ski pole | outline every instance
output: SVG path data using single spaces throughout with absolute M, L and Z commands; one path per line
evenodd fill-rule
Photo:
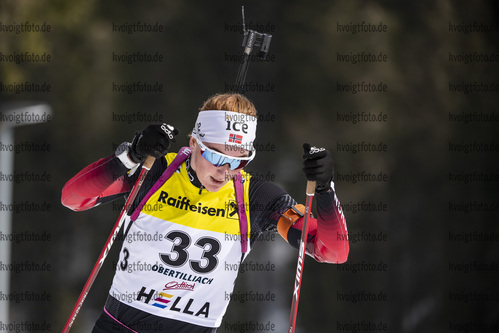
M 307 239 L 308 231 L 308 221 L 310 214 L 312 206 L 313 197 L 315 193 L 316 181 L 307 181 L 306 192 L 306 202 L 305 213 L 300 243 L 298 260 L 297 265 L 291 310 L 288 333 L 294 333 L 298 306 L 299 296 L 301 288 L 301 284 L 303 273 L 303 269 Z
M 68 319 L 61 333 L 67 333 L 71 328 L 96 278 L 98 273 L 104 262 L 118 234 L 130 208 L 139 190 L 143 183 L 148 172 L 151 168 L 155 160 L 155 158 L 151 156 L 147 156 L 142 166 L 138 179 L 134 185 L 122 209 L 118 219 L 115 224 L 100 254 L 98 259 L 93 268 Z

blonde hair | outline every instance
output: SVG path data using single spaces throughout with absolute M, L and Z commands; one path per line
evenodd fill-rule
M 212 110 L 232 111 L 235 112 L 245 114 L 257 117 L 257 111 L 253 103 L 246 97 L 240 94 L 236 93 L 226 93 L 222 94 L 217 94 L 212 96 L 205 101 L 199 111 Z

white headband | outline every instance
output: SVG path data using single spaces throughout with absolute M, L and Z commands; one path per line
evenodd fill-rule
M 215 110 L 208 110 L 199 112 L 193 132 L 194 135 L 203 142 L 210 143 L 226 144 L 251 151 L 254 151 L 253 143 L 256 137 L 257 118 L 250 115 L 229 111 Z

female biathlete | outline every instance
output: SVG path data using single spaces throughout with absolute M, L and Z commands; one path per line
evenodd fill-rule
M 148 155 L 157 158 L 132 205 L 123 227 L 125 236 L 115 274 L 103 312 L 95 324 L 93 332 L 163 332 L 188 333 L 215 332 L 220 325 L 229 302 L 224 295 L 232 293 L 240 264 L 247 256 L 259 235 L 266 231 L 277 231 L 293 247 L 298 248 L 302 229 L 304 206 L 298 204 L 289 194 L 273 183 L 250 175 L 242 170 L 255 156 L 254 142 L 256 133 L 257 113 L 251 101 L 239 94 L 229 93 L 211 96 L 201 108 L 189 140 L 189 147 L 182 148 L 179 153 L 167 153 L 179 131 L 168 124 L 152 124 L 136 134 L 131 143 L 122 143 L 114 154 L 90 164 L 68 181 L 62 191 L 61 203 L 74 211 L 83 211 L 124 196 L 131 190 L 139 172 L 135 172 Z M 316 180 L 317 218 L 309 218 L 307 253 L 319 262 L 342 263 L 347 260 L 349 250 L 346 223 L 332 183 L 333 160 L 328 150 L 305 145 L 303 168 L 307 180 Z

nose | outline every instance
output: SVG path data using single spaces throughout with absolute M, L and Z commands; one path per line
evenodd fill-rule
M 230 169 L 229 164 L 224 164 L 224 165 L 217 167 L 216 170 L 217 177 L 222 177 L 226 178 L 230 173 Z
M 225 173 L 229 171 L 230 171 L 230 165 L 227 163 L 223 165 L 218 168 L 220 170 L 224 172 Z

